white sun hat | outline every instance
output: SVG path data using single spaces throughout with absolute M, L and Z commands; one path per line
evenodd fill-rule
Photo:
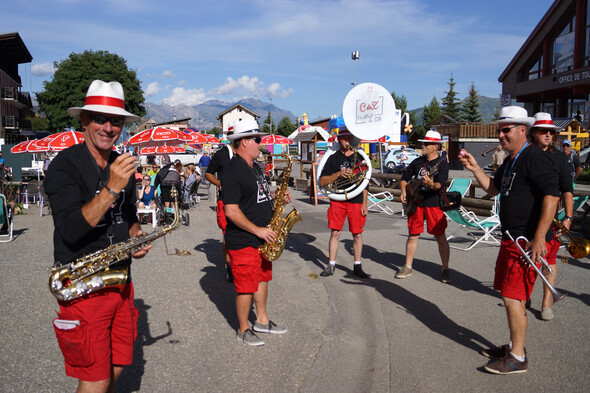
M 264 136 L 269 134 L 260 132 L 259 125 L 255 120 L 251 119 L 245 119 L 235 123 L 233 127 L 233 134 L 228 135 L 228 140 L 231 141 L 248 137 Z
M 535 121 L 535 117 L 529 117 L 527 110 L 519 106 L 505 106 L 500 109 L 499 118 L 498 120 L 492 123 L 499 124 L 521 124 L 527 126 L 528 129 L 533 125 Z

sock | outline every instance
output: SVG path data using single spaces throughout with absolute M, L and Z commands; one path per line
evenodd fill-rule
M 516 355 L 512 352 L 509 353 L 514 357 L 514 358 L 520 362 L 524 362 L 526 358 L 526 356 L 522 357 Z
M 354 265 L 356 266 L 357 265 L 361 265 L 361 261 L 354 261 Z
M 409 269 L 412 269 L 412 266 L 411 265 L 407 265 L 406 263 L 405 267 Z
M 337 261 L 329 261 L 329 264 L 335 266 L 336 262 Z
M 511 339 L 508 344 L 509 349 L 511 350 L 513 346 Z

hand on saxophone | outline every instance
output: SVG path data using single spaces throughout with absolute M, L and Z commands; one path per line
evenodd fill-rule
M 269 243 L 271 243 L 275 241 L 277 236 L 275 232 L 271 229 L 267 227 L 258 227 L 255 233 L 256 236 L 260 238 Z
M 138 259 L 143 258 L 147 253 L 153 246 L 151 243 L 132 254 L 132 258 Z M 145 235 L 138 223 L 136 223 L 130 228 L 129 233 L 131 237 L 140 237 Z

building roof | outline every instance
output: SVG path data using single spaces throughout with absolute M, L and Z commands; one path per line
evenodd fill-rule
M 14 32 L 10 33 L 0 34 L 0 51 L 1 57 L 6 59 L 10 59 L 18 64 L 27 63 L 31 62 L 33 58 L 20 36 L 18 32 Z
M 317 134 L 319 136 L 318 140 L 327 141 L 327 138 L 320 132 L 315 130 L 313 131 L 304 131 L 300 132 L 292 139 L 294 143 L 301 142 L 312 141 Z
M 175 119 L 173 120 L 157 123 L 154 124 L 154 126 L 158 126 L 161 125 L 179 123 L 187 122 L 192 119 L 189 117 L 187 118 Z
M 245 111 L 249 113 L 256 118 L 260 118 L 260 115 L 244 106 L 240 104 L 237 104 L 233 106 L 220 113 L 215 119 L 219 120 L 226 114 L 230 112 L 235 109 L 240 108 Z
M 583 128 L 583 126 L 578 120 L 573 117 L 566 117 L 564 118 L 557 118 L 553 119 L 554 125 L 557 126 L 561 130 L 565 129 L 569 125 L 574 122 L 578 124 L 579 126 Z

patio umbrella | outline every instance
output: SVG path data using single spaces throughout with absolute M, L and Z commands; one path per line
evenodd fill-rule
M 171 154 L 184 153 L 187 151 L 183 148 L 178 146 L 170 146 L 165 145 L 161 146 L 153 146 L 144 148 L 140 150 L 139 155 L 162 155 Z
M 126 143 L 128 145 L 157 146 L 168 145 L 175 145 L 183 143 L 191 143 L 192 139 L 188 134 L 175 130 L 157 127 L 157 128 L 149 129 L 141 132 L 128 139 Z
M 34 139 L 30 140 L 24 141 L 18 144 L 11 148 L 11 153 L 16 154 L 26 153 L 30 153 L 27 149 L 30 144 L 36 142 L 37 140 L 38 139 Z
M 76 144 L 81 144 L 84 140 L 83 133 L 78 131 L 65 131 L 54 135 L 56 136 L 51 140 L 49 141 L 48 146 L 51 151 L 60 151 L 72 146 Z
M 262 138 L 261 143 L 261 144 L 265 145 L 278 144 L 293 144 L 293 141 L 283 136 L 279 135 L 273 135 L 268 135 Z

